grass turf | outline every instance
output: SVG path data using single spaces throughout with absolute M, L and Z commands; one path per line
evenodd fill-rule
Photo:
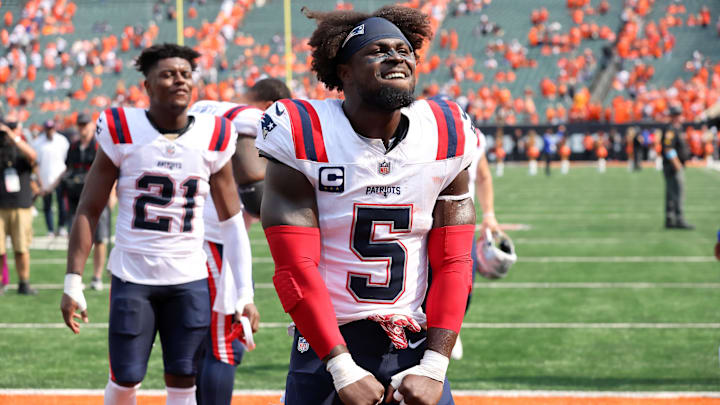
M 661 174 L 651 169 L 629 174 L 624 168 L 611 168 L 602 176 L 592 168 L 573 168 L 569 175 L 527 176 L 525 167 L 507 167 L 505 177 L 495 178 L 496 212 L 501 223 L 527 225 L 528 230 L 510 231 L 521 259 L 506 278 L 492 283 L 638 283 L 698 283 L 692 287 L 666 286 L 643 288 L 476 288 L 466 321 L 476 323 L 720 323 L 720 289 L 709 283 L 720 283 L 720 263 L 709 261 L 720 221 L 720 173 L 701 169 L 687 169 L 687 219 L 698 227 L 693 231 L 670 231 L 663 228 L 663 184 Z M 720 328 L 635 329 L 508 328 L 492 329 L 467 329 L 462 334 L 466 357 L 450 364 L 449 377 L 455 389 L 532 389 L 662 391 L 719 391 L 720 383 L 718 356 Z M 65 328 L 5 328 L 0 329 L 0 388 L 102 388 L 107 380 L 107 329 L 85 327 L 77 337 Z M 246 355 L 236 375 L 236 389 L 282 389 L 292 342 L 282 327 L 262 329 L 257 335 L 258 349 Z M 11 289 L 0 298 L 0 323 L 30 323 L 53 324 L 62 322 L 59 309 L 61 289 L 42 289 L 36 297 L 19 296 Z M 62 284 L 65 252 L 32 250 L 32 281 L 37 284 Z M 271 283 L 272 267 L 261 230 L 257 224 L 251 229 L 257 283 Z M 284 314 L 272 288 L 259 288 L 256 299 L 264 322 L 285 323 L 290 319 Z M 92 324 L 107 323 L 108 290 L 86 291 Z M 162 357 L 158 339 L 143 387 L 162 388 Z M 688 256 L 703 259 L 695 262 L 669 262 L 653 258 Z M 639 258 L 637 262 L 592 262 L 627 256 Z M 40 214 L 35 223 L 36 235 L 45 233 Z M 567 258 L 589 258 L 582 262 L 542 262 Z M 16 278 L 10 260 L 12 281 Z M 477 279 L 484 286 L 491 282 Z

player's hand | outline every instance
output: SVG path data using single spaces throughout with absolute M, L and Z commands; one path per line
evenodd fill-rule
M 391 385 L 389 385 L 385 396 L 385 403 L 399 402 L 408 405 L 435 405 L 441 400 L 443 389 L 443 382 L 427 377 L 413 374 L 407 374 L 403 379 L 397 390 Z
M 381 403 L 383 399 L 384 389 L 382 385 L 373 375 L 368 375 L 363 378 L 342 388 L 338 393 L 339 396 L 343 404 L 348 405 L 376 405 Z
M 499 225 L 494 215 L 490 215 L 486 217 L 483 217 L 483 220 L 480 226 L 480 234 L 484 236 L 487 229 L 494 233 L 499 231 Z
M 253 303 L 248 303 L 250 304 L 245 305 L 242 313 L 236 312 L 234 318 L 234 323 L 239 323 L 242 316 L 244 316 L 248 318 L 250 322 L 253 334 L 259 330 L 260 315 L 256 307 Z
M 66 325 L 76 334 L 80 334 L 80 325 L 77 320 L 81 320 L 85 323 L 89 322 L 87 311 L 87 309 L 83 310 L 79 313 L 75 312 L 79 309 L 79 304 L 69 296 L 64 293 L 61 300 L 61 311 Z

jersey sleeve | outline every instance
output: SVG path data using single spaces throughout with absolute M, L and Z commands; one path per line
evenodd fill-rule
M 122 154 L 118 145 L 113 139 L 109 129 L 107 120 L 106 113 L 101 113 L 97 120 L 96 125 L 95 138 L 105 154 L 113 163 L 116 167 L 120 167 L 121 164 Z
M 250 107 L 240 111 L 233 120 L 234 127 L 237 131 L 239 136 L 247 136 L 256 137 L 257 133 L 258 124 L 261 120 L 264 112 L 258 108 Z
M 225 166 L 235 153 L 238 134 L 233 125 L 231 125 L 230 121 L 224 118 L 221 118 L 229 127 L 230 138 L 228 142 L 226 147 L 217 151 L 217 155 L 213 162 L 211 166 L 211 173 L 215 174 Z
M 282 103 L 276 102 L 264 112 L 257 129 L 256 146 L 261 153 L 295 169 L 301 172 L 295 153 L 295 148 L 293 138 L 292 126 L 290 121 L 289 114 Z
M 458 140 L 462 139 L 464 141 L 463 150 L 459 164 L 451 164 L 449 171 L 442 188 L 444 189 L 464 170 L 468 168 L 475 162 L 483 156 L 486 145 L 485 137 L 474 125 L 472 121 L 472 117 L 456 104 L 452 101 L 446 101 L 451 110 L 455 110 L 458 112 L 460 124 L 462 129 L 457 132 L 462 132 L 463 136 L 461 139 L 458 135 Z

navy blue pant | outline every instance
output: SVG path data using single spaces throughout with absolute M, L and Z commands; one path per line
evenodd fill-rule
M 196 375 L 196 354 L 201 343 L 206 337 L 210 323 L 210 300 L 207 280 L 203 279 L 184 284 L 159 286 L 129 283 L 113 276 L 111 291 L 109 329 L 108 335 L 109 343 L 111 377 L 113 381 L 129 383 L 142 381 L 146 373 L 148 360 L 156 335 L 159 331 L 162 347 L 165 374 L 184 376 Z
M 220 405 L 231 405 L 235 373 L 237 366 L 241 363 L 244 352 L 242 345 L 237 338 L 231 343 L 233 348 L 234 358 L 233 364 L 229 364 L 218 359 L 213 353 L 213 341 L 210 331 L 200 348 L 198 355 L 198 368 L 196 382 L 197 389 L 196 394 L 196 401 L 198 405 L 207 405 L 211 404 Z
M 416 348 L 396 349 L 380 326 L 373 321 L 361 320 L 341 326 L 340 330 L 355 362 L 364 369 L 372 373 L 381 384 L 388 388 L 392 375 L 418 364 L 426 348 L 426 332 L 413 333 L 406 331 L 410 345 L 421 342 Z M 331 375 L 325 370 L 325 365 L 296 330 L 292 348 L 289 371 L 286 382 L 285 405 L 342 405 L 333 384 Z M 450 389 L 450 385 L 446 378 L 444 385 L 442 398 L 437 405 L 454 405 Z
M 42 197 L 43 199 L 43 209 L 48 233 L 55 233 L 54 220 L 52 212 L 52 206 L 53 194 L 55 194 L 58 210 L 58 230 L 66 225 L 66 210 L 64 196 L 64 188 L 59 184 L 55 190 Z

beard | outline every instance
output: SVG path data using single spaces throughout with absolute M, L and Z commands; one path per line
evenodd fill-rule
M 378 91 L 364 91 L 360 94 L 364 102 L 384 111 L 394 111 L 404 107 L 407 107 L 415 101 L 414 90 L 414 84 L 409 90 L 405 90 L 389 86 L 381 86 Z

